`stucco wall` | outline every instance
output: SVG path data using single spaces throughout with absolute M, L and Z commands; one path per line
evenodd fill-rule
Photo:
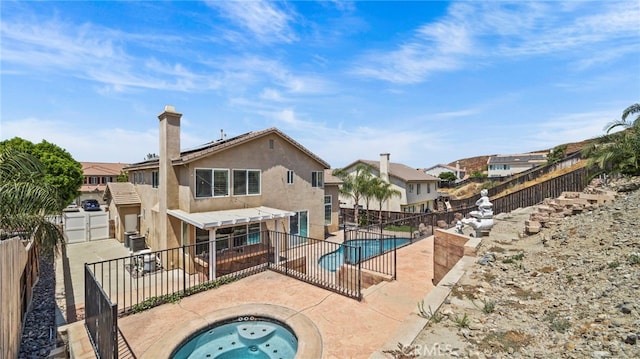
M 312 171 L 324 171 L 323 166 L 312 159 L 285 140 L 275 135 L 269 135 L 225 151 L 193 162 L 182 169 L 180 174 L 181 186 L 188 187 L 188 191 L 181 189 L 180 205 L 188 203 L 188 208 L 181 208 L 186 211 L 193 212 L 245 208 L 264 206 L 293 211 L 307 210 L 309 214 L 309 236 L 318 239 L 324 238 L 324 188 L 312 187 L 311 183 Z M 261 170 L 261 188 L 260 195 L 247 195 L 235 196 L 231 189 L 229 197 L 203 198 L 195 198 L 194 194 L 195 176 L 195 168 L 250 169 Z M 294 170 L 294 184 L 287 184 L 287 170 Z M 269 140 L 274 140 L 274 149 L 269 148 Z M 288 221 L 285 228 L 288 232 Z
M 324 188 L 311 187 L 312 171 L 323 172 L 324 166 L 279 136 L 271 134 L 218 153 L 212 154 L 183 166 L 176 166 L 179 188 L 175 189 L 178 193 L 178 208 L 190 213 L 266 206 L 295 212 L 308 210 L 309 237 L 323 239 L 325 231 L 324 216 Z M 232 185 L 228 197 L 195 198 L 195 168 L 230 169 L 229 179 L 232 184 L 232 171 L 236 169 L 261 170 L 261 189 L 259 195 L 233 195 Z M 147 241 L 152 247 L 159 243 L 158 236 L 159 216 L 157 211 L 159 200 L 159 189 L 146 185 L 134 185 L 142 201 L 140 225 L 140 232 L 148 236 Z M 289 220 L 278 220 L 278 231 L 289 231 Z M 175 233 L 180 237 L 181 230 L 180 221 L 175 222 L 170 215 L 169 222 L 174 226 Z M 287 184 L 287 170 L 294 170 L 294 184 Z M 180 245 L 180 238 L 167 238 L 168 243 Z M 266 226 L 270 229 L 275 229 L 275 223 L 271 220 Z M 339 212 L 336 208 L 334 221 L 337 230 L 338 215 Z M 339 205 L 338 199 L 334 198 L 335 206 Z M 151 170 L 145 170 L 149 179 Z M 275 145 L 270 149 L 270 139 Z
M 334 232 L 339 230 L 339 218 L 340 204 L 339 189 L 337 185 L 329 185 L 325 187 L 325 195 L 330 195 L 332 199 L 331 220 L 331 224 L 326 226 L 326 231 L 329 233 Z

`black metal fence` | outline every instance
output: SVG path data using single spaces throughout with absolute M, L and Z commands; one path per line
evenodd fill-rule
M 437 220 L 435 214 L 429 213 L 407 216 L 399 216 L 393 212 L 383 212 L 386 219 L 395 218 L 380 225 L 372 225 L 355 228 L 349 228 L 343 227 L 344 232 L 344 243 L 354 247 L 362 248 L 362 269 L 368 270 L 387 275 L 397 280 L 397 249 L 433 234 L 433 228 Z M 379 219 L 380 212 L 376 211 L 375 216 Z
M 104 291 L 87 264 L 85 264 L 85 324 L 91 341 L 95 351 L 99 358 L 104 359 L 118 358 L 118 336 L 117 317 L 118 315 L 117 304 L 111 302 L 108 295 Z
M 357 227 L 361 230 L 373 232 L 380 230 L 380 222 L 385 230 L 393 229 L 393 227 L 405 227 L 407 232 L 412 234 L 412 238 L 417 235 L 422 237 L 432 235 L 434 228 L 450 228 L 454 222 L 456 212 L 466 215 L 469 212 L 475 209 L 475 200 L 474 207 L 464 208 L 459 209 L 454 212 L 434 212 L 422 213 L 400 212 L 383 211 L 381 217 L 379 211 L 375 210 L 370 210 L 367 217 L 367 210 L 360 210 L 359 215 L 370 219 L 366 222 L 374 224 Z M 342 228 L 346 231 L 356 229 L 352 225 L 354 217 L 354 209 L 346 208 L 341 208 L 340 221 Z M 398 233 L 397 236 L 406 236 L 409 234 L 402 234 Z M 382 217 L 382 222 L 378 219 Z
M 270 269 L 354 299 L 360 300 L 362 296 L 361 283 L 361 270 L 360 266 L 362 256 L 357 247 L 323 240 L 319 240 L 271 231 L 269 237 L 271 253 L 270 258 L 274 258 L 269 265 Z
M 272 231 L 264 231 L 245 238 L 232 237 L 221 240 L 203 242 L 170 249 L 155 251 L 145 250 L 126 257 L 86 264 L 87 270 L 96 283 L 91 290 L 97 285 L 111 303 L 117 303 L 117 315 L 124 315 L 172 300 L 175 295 L 182 296 L 191 294 L 211 287 L 216 280 L 236 279 L 270 269 L 357 300 L 362 299 L 361 268 L 395 277 L 395 246 L 381 255 L 364 256 L 359 246 L 338 243 Z M 412 229 L 404 234 L 411 241 L 415 240 Z M 96 304 L 97 296 L 86 300 Z M 382 237 L 378 234 L 379 238 L 391 238 L 388 232 Z M 349 238 L 361 238 L 354 235 Z
M 130 256 L 86 264 L 111 301 L 118 304 L 118 313 L 122 315 L 151 306 L 160 301 L 165 301 L 172 295 L 197 291 L 198 286 L 205 286 L 217 279 L 226 278 L 237 278 L 250 275 L 268 269 L 268 254 L 267 245 L 262 243 L 248 244 L 232 248 L 215 249 L 221 247 L 220 243 L 205 241 L 191 245 L 155 251 L 147 250 L 136 252 Z

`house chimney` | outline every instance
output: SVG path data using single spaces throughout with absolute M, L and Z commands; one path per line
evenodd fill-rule
M 180 121 L 182 114 L 176 112 L 175 107 L 170 105 L 166 105 L 162 113 L 157 117 L 160 121 L 160 156 L 161 160 L 169 160 L 176 159 L 180 154 Z
M 388 153 L 381 153 L 380 156 L 380 178 L 385 181 L 389 183 L 389 162 L 390 154 Z
M 176 112 L 174 106 L 167 105 L 162 113 L 158 115 L 159 122 L 159 181 L 158 185 L 159 233 L 159 238 L 152 239 L 151 243 L 154 249 L 164 249 L 177 246 L 175 224 L 172 224 L 167 212 L 168 209 L 177 209 L 179 206 L 179 187 L 178 176 L 172 164 L 172 160 L 179 158 L 180 154 L 180 121 L 182 114 Z

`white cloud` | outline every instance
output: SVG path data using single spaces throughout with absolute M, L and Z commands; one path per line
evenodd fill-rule
M 294 19 L 295 16 L 291 10 L 287 8 L 282 8 L 287 5 L 282 2 L 275 3 L 267 1 L 260 0 L 258 1 L 207 1 L 208 5 L 219 10 L 223 16 L 234 22 L 247 30 L 260 41 L 266 43 L 279 42 L 290 43 L 298 39 L 290 24 Z
M 25 73 L 43 72 L 49 75 L 55 74 L 93 81 L 103 85 L 97 87 L 102 94 L 113 92 L 125 92 L 132 88 L 161 89 L 171 89 L 177 91 L 190 91 L 217 88 L 221 85 L 215 73 L 198 74 L 179 63 L 162 63 L 152 58 L 138 57 L 124 50 L 128 46 L 157 40 L 155 34 L 147 38 L 143 35 L 127 34 L 88 24 L 77 26 L 53 20 L 37 23 L 6 21 L 0 23 L 2 58 L 4 69 L 8 68 L 12 72 L 21 71 Z
M 270 88 L 265 88 L 260 95 L 261 99 L 269 101 L 280 102 L 284 101 L 284 98 L 283 98 L 278 90 Z
M 636 2 L 582 2 L 578 4 L 553 2 L 549 3 L 529 2 L 510 3 L 499 1 L 495 2 L 455 2 L 451 4 L 446 15 L 436 21 L 419 26 L 406 40 L 389 50 L 374 50 L 361 57 L 353 70 L 355 74 L 391 82 L 409 84 L 423 82 L 434 73 L 455 70 L 489 61 L 504 61 L 504 57 L 528 57 L 549 54 L 568 57 L 572 62 L 576 61 L 583 69 L 595 64 L 606 63 L 607 58 L 616 58 L 636 51 L 639 27 L 637 20 L 640 16 L 640 4 Z M 597 61 L 590 60 L 600 53 L 609 53 Z

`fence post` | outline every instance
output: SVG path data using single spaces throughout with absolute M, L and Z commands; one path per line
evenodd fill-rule
M 397 249 L 396 236 L 394 235 L 393 239 L 394 243 L 393 260 L 394 264 L 393 262 L 394 269 L 393 267 L 393 279 L 396 280 L 397 280 Z
M 186 246 L 183 244 L 182 248 L 183 252 L 183 260 L 182 264 L 183 268 L 183 293 L 186 294 Z
M 362 252 L 362 247 L 359 246 L 355 248 L 359 249 L 358 250 L 358 262 L 357 260 L 358 266 L 357 273 L 358 277 L 357 279 L 358 285 L 357 283 L 358 295 L 358 301 L 362 300 L 361 279 L 361 272 Z

